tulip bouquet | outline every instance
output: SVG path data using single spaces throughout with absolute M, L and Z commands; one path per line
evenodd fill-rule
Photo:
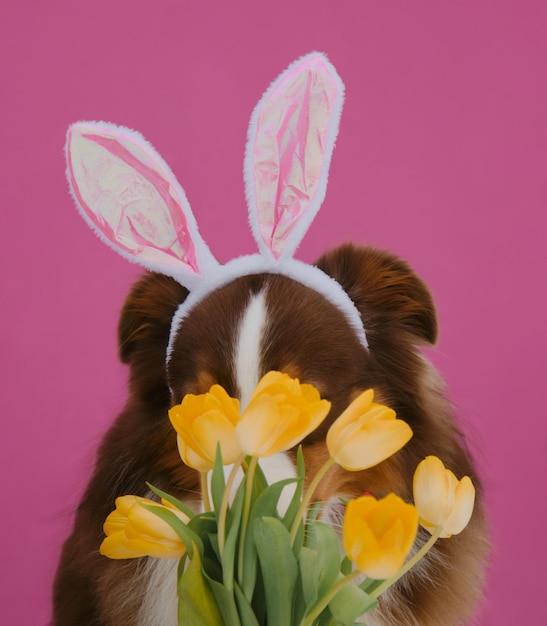
M 321 502 L 312 503 L 316 485 L 334 463 L 349 471 L 363 470 L 381 462 L 404 446 L 412 436 L 411 428 L 388 407 L 374 403 L 372 389 L 364 392 L 352 402 L 329 429 L 326 442 L 330 457 L 305 488 L 305 468 L 302 450 L 298 449 L 296 477 L 268 484 L 258 460 L 295 447 L 326 418 L 331 403 L 321 398 L 316 388 L 278 372 L 270 372 L 261 379 L 245 410 L 217 384 L 206 395 L 188 395 L 168 413 L 177 434 L 178 446 L 183 462 L 201 473 L 204 511 L 197 513 L 172 496 L 149 484 L 149 488 L 162 502 L 130 495 L 121 496 L 105 523 L 101 553 L 115 559 L 147 556 L 178 559 L 178 618 L 180 626 L 352 626 L 359 617 L 377 606 L 377 598 L 420 560 L 438 538 L 458 533 L 468 524 L 474 505 L 474 488 L 468 476 L 458 481 L 437 457 L 428 457 L 418 465 L 414 478 L 414 504 L 407 503 L 393 493 L 380 500 L 368 494 L 346 503 L 341 546 L 336 530 L 321 521 Z M 429 540 L 408 559 L 420 524 L 432 534 Z M 280 507 L 282 492 L 292 488 L 288 503 Z

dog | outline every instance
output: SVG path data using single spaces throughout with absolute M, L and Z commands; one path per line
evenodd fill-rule
M 366 620 L 376 626 L 465 626 L 472 617 L 481 596 L 488 552 L 488 527 L 484 510 L 482 485 L 450 404 L 440 376 L 421 350 L 437 341 L 437 320 L 432 297 L 422 281 L 404 261 L 386 251 L 346 244 L 322 255 L 313 265 L 304 268 L 291 257 L 322 200 L 321 183 L 310 201 L 307 225 L 287 228 L 279 249 L 280 223 L 269 245 L 264 245 L 264 224 L 270 223 L 248 189 L 261 184 L 247 171 L 247 187 L 253 231 L 267 262 L 244 256 L 223 266 L 214 263 L 165 164 L 139 138 L 104 125 L 73 128 L 67 149 L 72 190 L 85 218 L 120 253 L 138 259 L 148 270 L 132 288 L 122 309 L 118 329 L 120 360 L 129 366 L 129 399 L 99 448 L 95 471 L 76 512 L 73 532 L 65 542 L 54 586 L 54 624 L 57 626 L 177 626 L 176 559 L 109 560 L 99 554 L 104 520 L 113 508 L 115 498 L 129 493 L 149 497 L 146 480 L 198 510 L 202 507 L 199 473 L 182 464 L 167 413 L 184 395 L 206 393 L 214 383 L 222 385 L 244 407 L 261 376 L 274 369 L 314 385 L 332 405 L 326 420 L 302 442 L 307 477 L 313 477 L 329 456 L 324 439 L 329 426 L 364 389 L 374 388 L 375 400 L 392 408 L 411 426 L 414 437 L 396 454 L 373 468 L 352 473 L 334 465 L 321 482 L 314 497 L 324 502 L 323 519 L 339 529 L 343 512 L 340 498 L 355 498 L 368 492 L 379 498 L 392 492 L 412 502 L 412 474 L 420 461 L 428 455 L 437 455 L 459 478 L 467 474 L 476 486 L 476 503 L 470 525 L 460 535 L 439 540 L 418 567 L 414 568 L 380 598 L 379 607 Z M 95 213 L 90 200 L 104 207 L 104 193 L 112 200 L 111 186 L 97 199 L 97 177 L 119 167 L 125 184 L 113 202 L 137 185 L 138 199 L 158 195 L 166 207 L 176 201 L 182 210 L 184 236 L 178 239 L 188 246 L 180 252 L 175 270 L 165 245 L 159 245 L 143 260 L 142 232 L 133 238 L 139 245 L 132 246 L 126 242 L 146 221 L 132 216 L 122 238 Z M 280 89 L 293 93 L 296 81 L 305 90 L 333 69 L 321 55 L 310 55 L 294 64 L 274 83 L 253 115 L 248 151 L 263 139 L 264 116 Z M 296 453 L 294 449 L 274 456 L 263 466 L 270 481 L 295 475 Z M 336 134 L 329 123 L 320 122 L 329 141 L 322 158 L 327 167 Z M 85 166 L 78 166 L 77 146 L 90 144 Z M 416 547 L 427 540 L 428 535 L 422 528 L 416 541 Z M 128 183 L 127 172 L 138 175 L 138 184 Z M 135 194 L 122 207 L 134 206 Z M 199 279 L 210 273 L 221 278 Z

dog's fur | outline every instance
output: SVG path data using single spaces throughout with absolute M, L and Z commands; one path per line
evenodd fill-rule
M 326 422 L 303 442 L 308 477 L 313 475 L 327 457 L 324 434 L 331 423 L 363 389 L 374 388 L 376 400 L 392 407 L 413 428 L 413 438 L 400 452 L 377 466 L 363 472 L 348 472 L 336 466 L 329 471 L 318 490 L 317 498 L 333 502 L 336 496 L 355 497 L 367 491 L 379 497 L 393 491 L 408 501 L 412 501 L 412 476 L 417 465 L 426 455 L 435 454 L 459 477 L 469 474 L 478 491 L 472 521 L 460 535 L 440 540 L 421 566 L 407 574 L 380 604 L 370 623 L 385 625 L 457 626 L 468 623 L 480 597 L 488 545 L 480 481 L 443 393 L 443 385 L 436 371 L 420 353 L 419 346 L 436 342 L 437 324 L 433 302 L 423 283 L 404 262 L 384 252 L 347 245 L 324 255 L 315 264 L 341 284 L 360 311 L 370 345 L 368 353 L 359 342 L 342 313 L 318 293 L 282 275 L 259 274 L 240 278 L 210 294 L 190 312 L 178 331 L 167 373 L 165 356 L 173 314 L 189 292 L 170 277 L 148 272 L 133 287 L 122 310 L 119 328 L 120 359 L 131 367 L 129 402 L 101 444 L 95 473 L 79 507 L 73 532 L 65 544 L 55 584 L 55 626 L 176 626 L 175 570 L 171 562 L 144 558 L 112 562 L 97 552 L 103 537 L 102 526 L 118 495 L 129 494 L 147 495 L 145 480 L 179 497 L 198 510 L 201 504 L 199 474 L 183 465 L 176 449 L 176 437 L 167 417 L 167 410 L 187 393 L 204 393 L 214 382 L 224 386 L 230 395 L 239 397 L 268 370 L 280 370 L 318 387 L 322 396 L 333 403 Z M 253 295 L 263 294 L 263 319 L 255 325 L 259 346 L 241 348 L 242 323 L 248 308 Z M 258 372 L 241 364 L 254 349 Z M 326 517 L 339 524 L 334 506 Z M 421 530 L 417 543 L 425 541 L 427 534 Z

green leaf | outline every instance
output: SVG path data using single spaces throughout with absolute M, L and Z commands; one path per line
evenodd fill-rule
M 370 594 L 385 581 L 381 579 L 366 578 L 359 586 L 361 589 L 370 595 Z
M 317 520 L 323 504 L 321 501 L 317 501 L 319 502 L 315 502 L 311 505 L 307 515 L 307 518 L 308 522 L 313 522 Z
M 299 446 L 297 453 L 297 469 L 296 486 L 295 490 L 283 519 L 285 525 L 290 531 L 301 505 L 304 484 L 305 480 L 305 464 L 301 446 Z M 300 520 L 293 542 L 293 550 L 297 558 L 304 541 L 304 520 Z
M 256 498 L 268 487 L 268 483 L 265 475 L 259 463 L 258 463 L 255 469 L 254 484 L 254 494 Z M 251 462 L 250 461 L 251 457 L 247 457 L 247 463 Z
M 339 538 L 335 531 L 329 526 L 320 521 L 315 521 L 308 525 L 308 530 L 310 537 L 310 547 L 314 548 L 317 554 L 317 563 L 316 563 L 318 583 L 318 597 L 324 597 L 337 580 L 340 570 L 340 565 L 342 557 Z
M 256 574 L 256 581 L 254 590 L 252 596 L 252 600 L 250 600 L 252 606 L 255 614 L 260 624 L 263 625 L 267 623 L 266 608 L 266 602 L 264 584 L 260 567 L 257 567 Z M 258 556 L 257 558 L 257 565 L 258 563 Z
M 203 554 L 203 543 L 199 536 L 185 524 L 172 512 L 164 508 L 158 506 L 143 504 L 141 504 L 142 507 L 150 511 L 168 523 L 178 535 L 184 544 L 187 552 L 190 558 L 193 559 L 195 555 L 194 552 L 194 547 L 197 547 L 201 554 Z
M 292 622 L 292 608 L 298 569 L 296 558 L 291 548 L 290 536 L 289 532 L 280 519 L 269 517 L 263 517 L 255 520 L 253 531 L 264 584 L 268 626 L 290 626 Z
M 216 580 L 222 580 L 222 576 L 218 546 L 217 521 L 214 512 L 204 512 L 194 517 L 188 524 L 188 528 L 194 532 L 201 538 L 203 545 L 203 551 L 201 554 L 203 570 L 211 577 Z
M 265 516 L 277 516 L 277 509 L 280 497 L 283 489 L 298 480 L 294 478 L 281 480 L 269 486 L 260 494 L 251 508 L 250 519 Z
M 312 528 L 313 524 L 317 519 L 321 510 L 322 506 L 322 502 L 314 502 L 310 507 L 307 514 L 306 519 L 305 525 L 302 523 L 300 528 L 295 539 L 295 545 L 296 547 L 297 540 L 302 542 L 302 545 L 306 546 L 310 546 L 310 540 L 313 535 L 310 532 L 310 528 Z
M 240 618 L 242 626 L 260 626 L 260 625 L 251 605 L 243 593 L 237 582 L 234 587 L 235 597 L 237 604 Z
M 177 571 L 177 581 L 181 577 L 185 569 L 187 558 L 188 560 L 188 554 L 186 553 L 180 558 Z
M 342 559 L 340 570 L 343 575 L 347 575 L 351 573 L 353 569 L 353 564 L 351 560 L 346 556 Z
M 340 566 L 342 557 L 339 539 L 336 533 L 330 526 L 318 521 L 313 521 L 307 525 L 308 539 L 308 546 L 302 547 L 299 557 L 299 563 L 303 597 L 305 601 L 305 612 L 309 613 L 329 592 L 340 577 Z M 320 616 L 319 624 L 331 624 L 331 618 L 327 608 Z M 332 624 L 338 624 L 334 620 Z
M 202 538 L 209 533 L 215 533 L 217 530 L 217 522 L 215 514 L 212 512 L 204 512 L 194 516 L 188 523 L 187 527 L 193 531 Z
M 318 571 L 319 573 L 318 562 L 319 558 L 316 550 L 306 547 L 302 547 L 298 560 L 300 571 L 303 598 L 306 606 L 306 612 L 317 602 L 318 596 L 318 586 L 319 580 Z
M 215 533 L 209 533 L 207 536 L 208 541 L 215 556 L 219 563 L 220 563 L 220 553 L 218 537 L 218 532 L 213 532 Z
M 336 620 L 332 616 L 327 607 L 321 614 L 319 618 L 314 622 L 314 626 L 346 626 L 341 624 Z
M 305 534 L 305 527 L 304 523 L 300 523 L 293 543 L 293 551 L 298 558 L 300 551 L 304 544 Z
M 153 493 L 159 497 L 163 498 L 186 515 L 190 520 L 197 514 L 190 507 L 182 502 L 176 498 L 147 482 L 146 484 Z
M 233 592 L 225 587 L 222 583 L 211 579 L 205 574 L 205 577 L 211 589 L 220 612 L 223 618 L 224 622 L 227 626 L 242 626 Z M 208 622 L 203 620 L 196 623 L 196 626 L 208 626 Z M 193 626 L 192 622 L 189 626 Z
M 340 590 L 329 603 L 328 608 L 336 623 L 345 626 L 353 626 L 356 619 L 378 605 L 377 600 L 363 591 L 359 586 L 350 582 L 340 589 Z
M 304 598 L 304 594 L 302 588 L 302 586 L 301 569 L 297 578 L 293 600 L 292 619 L 292 624 L 300 624 L 305 615 L 307 611 L 306 603 Z
M 210 626 L 226 626 L 218 607 L 214 596 L 202 572 L 201 561 L 199 551 L 196 547 L 193 551 L 194 556 L 178 582 L 178 623 L 191 625 L 206 624 Z
M 233 589 L 235 562 L 235 557 L 237 550 L 237 541 L 239 534 L 244 497 L 244 492 L 245 480 L 243 480 L 238 489 L 227 517 L 226 530 L 226 539 L 223 553 L 221 556 L 224 585 L 230 589 Z
M 211 495 L 214 509 L 217 514 L 219 513 L 225 488 L 225 478 L 220 445 L 218 442 L 216 452 L 215 461 L 211 476 Z
M 257 558 L 257 552 L 254 537 L 253 525 L 256 520 L 262 517 L 277 517 L 277 508 L 282 491 L 286 486 L 295 482 L 295 479 L 286 479 L 270 485 L 259 495 L 250 511 L 248 527 L 245 539 L 243 566 L 243 580 L 238 581 L 246 598 L 250 600 L 252 596 L 256 580 Z
M 297 475 L 296 479 L 297 485 L 286 512 L 283 518 L 283 521 L 287 528 L 290 530 L 301 503 L 305 474 L 305 465 L 301 446 L 299 446 L 297 453 Z

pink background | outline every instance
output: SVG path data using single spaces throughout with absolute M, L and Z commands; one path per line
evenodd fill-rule
M 249 114 L 269 82 L 294 59 L 312 50 L 326 51 L 346 84 L 347 98 L 325 203 L 297 256 L 310 262 L 328 247 L 349 239 L 388 248 L 406 258 L 430 285 L 436 300 L 442 329 L 440 343 L 432 357 L 445 376 L 485 477 L 495 548 L 480 625 L 539 624 L 544 613 L 544 572 L 547 549 L 544 501 L 547 439 L 540 392 L 545 386 L 547 130 L 547 3 L 540 1 L 432 1 L 427 2 L 287 0 L 265 3 L 256 0 L 50 1 L 3 0 L 0 12 L 1 97 L 0 182 L 2 289 L 2 430 L 0 457 L 3 492 L 0 603 L 3 623 L 13 626 L 44 626 L 50 617 L 50 588 L 61 543 L 70 528 L 71 514 L 86 484 L 100 437 L 124 403 L 126 371 L 117 361 L 115 338 L 118 310 L 139 270 L 102 245 L 75 212 L 64 177 L 63 144 L 67 124 L 80 119 L 103 119 L 141 130 L 178 175 L 193 206 L 203 236 L 220 261 L 256 250 L 246 222 L 242 177 L 242 158 Z

